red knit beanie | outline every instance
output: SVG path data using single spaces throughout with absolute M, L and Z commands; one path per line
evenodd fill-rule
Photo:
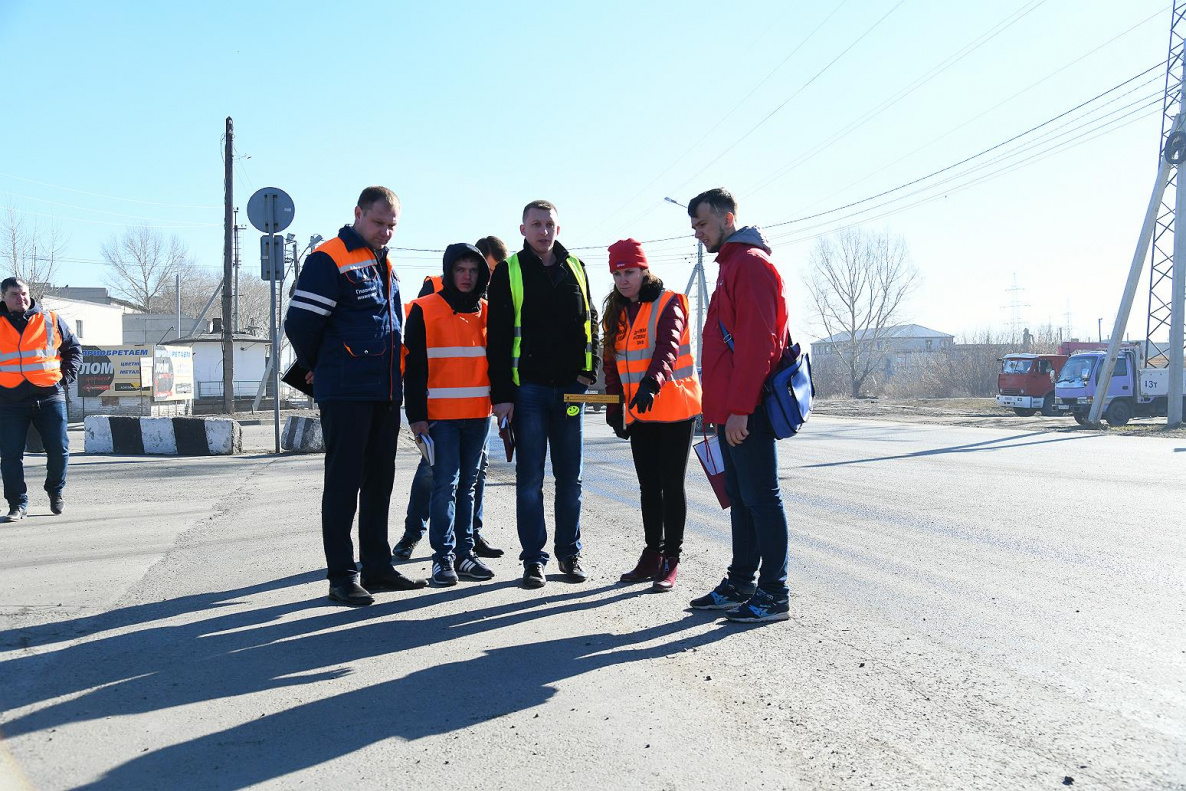
M 645 254 L 640 243 L 632 238 L 616 242 L 609 247 L 609 270 L 613 272 L 632 267 L 644 269 L 649 268 Z

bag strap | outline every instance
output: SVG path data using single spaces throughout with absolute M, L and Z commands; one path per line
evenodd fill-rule
M 722 332 L 722 336 L 730 352 L 734 352 L 734 346 L 733 337 L 724 324 L 722 320 L 718 317 L 718 322 Z M 795 346 L 792 335 L 788 329 L 786 336 L 786 348 L 790 349 Z M 797 359 L 798 354 L 794 355 Z

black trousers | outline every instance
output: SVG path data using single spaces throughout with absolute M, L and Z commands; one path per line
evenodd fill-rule
M 683 541 L 686 517 L 685 477 L 694 430 L 694 420 L 672 423 L 650 423 L 638 420 L 630 424 L 630 444 L 640 487 L 641 501 L 646 547 L 672 557 L 679 557 Z
M 322 500 L 322 534 L 329 579 L 333 584 L 347 580 L 357 575 L 351 531 L 356 509 L 358 514 L 360 555 L 364 575 L 382 575 L 391 565 L 391 551 L 388 539 L 388 516 L 394 476 L 394 463 L 400 419 L 399 405 L 388 402 L 327 401 L 319 405 L 326 451 L 324 484 Z

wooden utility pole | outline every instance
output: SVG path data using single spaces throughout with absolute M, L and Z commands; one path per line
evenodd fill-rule
M 224 265 L 222 303 L 223 402 L 225 412 L 229 415 L 234 414 L 234 387 L 233 354 L 234 346 L 232 316 L 232 265 L 233 261 L 232 238 L 234 232 L 233 201 L 233 123 L 231 117 L 226 117 L 224 167 Z

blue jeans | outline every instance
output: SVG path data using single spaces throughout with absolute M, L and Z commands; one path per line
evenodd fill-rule
M 787 584 L 789 547 L 787 522 L 780 491 L 776 442 L 764 410 L 760 405 L 749 418 L 747 438 L 738 446 L 730 446 L 726 440 L 724 426 L 718 426 L 718 436 L 723 459 L 726 491 L 732 503 L 730 511 L 733 555 L 728 571 L 730 582 L 741 591 L 753 591 L 754 577 L 758 574 L 757 586 L 779 600 L 786 599 L 789 592 Z
M 489 428 L 489 418 L 470 419 L 440 420 L 430 424 L 429 432 L 434 444 L 435 463 L 432 469 L 429 536 L 435 562 L 473 555 L 474 541 L 472 529 L 476 483 L 482 454 Z
M 428 526 L 431 515 L 430 504 L 432 490 L 433 470 L 421 456 L 411 484 L 402 540 L 417 542 L 428 532 Z M 473 535 L 475 542 L 480 538 L 483 521 L 483 501 L 484 487 L 488 462 L 488 449 L 485 443 L 482 449 L 475 490 L 473 524 Z
M 23 466 L 23 459 L 30 424 L 34 425 L 41 436 L 47 456 L 45 491 L 51 495 L 58 495 L 64 490 L 69 452 L 66 406 L 64 399 L 59 397 L 11 402 L 0 402 L 0 471 L 3 481 L 4 496 L 10 506 L 28 507 L 28 499 Z
M 580 532 L 580 514 L 582 501 L 583 433 L 584 405 L 566 405 L 563 400 L 564 393 L 584 393 L 588 388 L 575 380 L 568 387 L 555 387 L 525 382 L 518 387 L 513 414 L 513 427 L 516 444 L 516 509 L 518 533 L 522 550 L 519 559 L 525 563 L 546 563 L 550 556 L 544 550 L 547 540 L 543 498 L 544 463 L 550 446 L 552 469 L 555 480 L 555 525 L 554 548 L 557 557 L 561 559 L 579 554 L 581 549 Z

